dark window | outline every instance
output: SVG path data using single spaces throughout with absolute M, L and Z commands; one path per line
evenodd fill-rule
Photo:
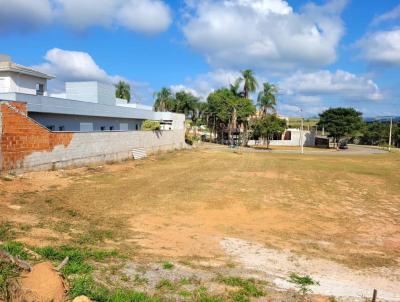
M 38 83 L 37 85 L 36 83 L 36 94 L 39 95 L 44 95 L 44 84 L 42 84 Z
M 139 130 L 139 125 L 137 124 L 135 124 L 135 129 L 138 130 Z
M 112 126 L 110 126 L 109 129 L 111 131 L 113 131 L 114 127 Z
M 101 126 L 100 129 L 101 131 L 105 131 L 105 126 Z
M 51 130 L 49 131 L 54 131 L 55 130 L 55 126 L 53 125 L 47 125 L 47 127 L 46 125 L 47 129 Z
M 291 131 L 286 131 L 284 136 L 284 140 L 291 140 Z
M 59 126 L 58 129 L 60 131 L 64 131 L 65 130 L 65 126 Z

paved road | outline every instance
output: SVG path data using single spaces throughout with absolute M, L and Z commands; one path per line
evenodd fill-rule
M 350 155 L 365 155 L 382 154 L 386 154 L 387 151 L 380 149 L 368 146 L 353 145 L 349 145 L 349 149 L 345 150 L 331 151 L 317 150 L 311 150 L 307 149 L 303 152 L 306 154 L 317 155 L 337 156 Z M 241 147 L 238 147 L 230 150 L 237 150 L 243 152 L 266 153 L 291 154 L 298 154 L 301 150 L 262 150 L 258 149 Z M 203 143 L 202 147 L 206 148 L 215 149 L 231 149 L 227 146 L 223 145 L 208 143 Z

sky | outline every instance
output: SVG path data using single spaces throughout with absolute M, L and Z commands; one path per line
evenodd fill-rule
M 296 116 L 313 116 L 330 107 L 354 107 L 366 116 L 400 115 L 400 4 L 398 0 L 210 0 L 0 0 L 0 53 L 10 54 L 14 62 L 57 76 L 49 85 L 50 93 L 62 93 L 65 81 L 96 80 L 112 84 L 122 79 L 130 83 L 135 101 L 151 105 L 156 91 L 163 87 L 168 87 L 175 91 L 186 90 L 205 100 L 210 92 L 234 82 L 241 70 L 252 69 L 256 75 L 260 89 L 265 81 L 278 85 L 278 112 L 283 115 Z

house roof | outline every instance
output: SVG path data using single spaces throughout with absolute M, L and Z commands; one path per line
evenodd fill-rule
M 26 67 L 9 61 L 0 61 L 0 72 L 3 71 L 13 72 L 32 76 L 39 78 L 46 79 L 51 79 L 55 78 L 55 77 L 38 71 L 31 68 Z

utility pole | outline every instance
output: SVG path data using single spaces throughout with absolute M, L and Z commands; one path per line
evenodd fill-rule
M 392 137 L 392 131 L 393 121 L 393 117 L 391 117 L 390 120 L 390 124 L 389 139 L 389 143 L 388 150 L 391 151 Z

